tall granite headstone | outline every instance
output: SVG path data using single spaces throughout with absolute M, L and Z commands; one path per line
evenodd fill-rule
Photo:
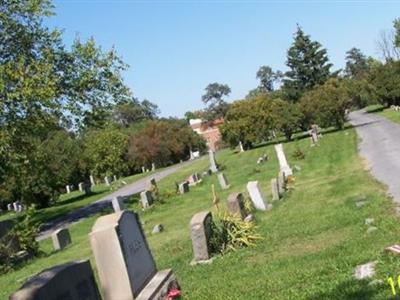
M 271 187 L 272 197 L 272 201 L 275 201 L 280 199 L 280 195 L 278 185 L 278 180 L 276 178 L 272 178 L 274 179 L 271 179 Z
M 140 193 L 140 199 L 142 207 L 145 209 L 149 207 L 153 204 L 154 200 L 153 197 L 153 193 L 151 191 L 147 190 L 146 190 Z
M 118 196 L 112 199 L 112 205 L 114 212 L 119 212 L 123 210 L 124 210 L 125 206 L 124 208 L 124 202 L 122 197 Z
M 221 172 L 222 173 L 218 173 L 218 175 L 217 175 L 219 183 L 222 189 L 227 189 L 231 186 L 228 183 L 228 182 L 225 175 Z
M 210 169 L 212 173 L 214 173 L 218 172 L 218 169 L 215 158 L 215 153 L 211 150 L 209 150 Z
M 239 218 L 244 219 L 246 216 L 245 210 L 243 197 L 242 193 L 233 193 L 228 196 L 227 203 L 227 207 L 230 214 L 236 216 L 241 217 Z
M 266 202 L 266 198 L 263 193 L 259 186 L 258 181 L 249 181 L 247 185 L 247 189 L 255 208 L 259 210 L 268 210 L 271 208 Z
M 287 177 L 293 175 L 292 169 L 289 167 L 285 154 L 283 150 L 283 146 L 282 144 L 279 144 L 275 145 L 275 151 L 276 151 L 279 162 L 280 167 L 280 171 L 283 171 Z
M 138 217 L 135 213 L 126 210 L 121 212 L 99 217 L 95 223 L 89 236 L 92 249 L 96 262 L 99 278 L 103 292 L 104 300 L 141 299 L 165 299 L 168 289 L 172 286 L 177 286 L 176 278 L 173 275 L 171 270 L 157 272 L 156 265 L 143 232 Z
M 190 221 L 191 232 L 191 236 L 194 258 L 193 263 L 203 262 L 211 259 L 210 239 L 212 238 L 212 216 L 210 211 L 206 211 L 195 214 Z

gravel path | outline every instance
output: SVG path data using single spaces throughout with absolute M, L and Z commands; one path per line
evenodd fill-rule
M 188 161 L 180 164 L 174 165 L 156 173 L 152 174 L 137 181 L 127 185 L 116 191 L 92 203 L 60 217 L 50 221 L 44 224 L 41 231 L 36 239 L 41 240 L 48 238 L 55 230 L 66 227 L 70 225 L 81 221 L 111 206 L 111 200 L 116 196 L 127 197 L 145 190 L 149 185 L 150 178 L 154 178 L 158 181 L 174 173 L 183 167 L 189 165 L 198 160 Z
M 349 114 L 349 121 L 355 128 L 361 140 L 359 144 L 360 155 L 366 159 L 373 175 L 380 181 L 387 185 L 389 195 L 392 196 L 395 202 L 400 203 L 400 125 L 390 121 L 380 116 L 360 110 Z

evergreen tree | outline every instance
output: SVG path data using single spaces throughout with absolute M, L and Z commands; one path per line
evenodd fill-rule
M 330 77 L 330 68 L 333 66 L 329 62 L 326 49 L 323 48 L 319 42 L 311 40 L 309 35 L 305 34 L 299 25 L 295 34 L 294 41 L 287 53 L 287 60 L 286 64 L 291 69 L 285 73 L 284 83 L 283 88 L 288 99 L 292 101 L 297 101 L 305 91 L 309 90 L 316 85 L 322 84 Z
M 368 70 L 368 64 L 366 56 L 362 53 L 360 49 L 356 48 L 353 48 L 346 52 L 346 63 L 345 74 L 347 77 L 354 78 L 359 78 L 363 76 Z

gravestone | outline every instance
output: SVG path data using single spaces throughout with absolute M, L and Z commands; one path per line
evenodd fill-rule
M 93 272 L 89 260 L 79 261 L 70 262 L 52 267 L 37 274 L 24 283 L 21 288 L 9 297 L 10 300 L 73 300 L 77 299 L 82 300 L 101 300 L 101 298 L 95 281 Z
M 70 185 L 66 185 L 66 190 L 67 194 L 71 193 L 71 190 Z
M 12 203 L 8 203 L 10 204 L 7 204 L 7 210 L 9 211 L 13 210 L 13 206 Z
M 239 149 L 240 153 L 244 152 L 244 150 L 243 145 L 241 141 L 239 141 Z
M 206 211 L 195 214 L 190 221 L 191 232 L 191 236 L 194 258 L 191 264 L 204 262 L 209 261 L 211 257 L 210 240 L 212 236 L 212 216 L 210 211 Z
M 240 217 L 243 220 L 246 216 L 245 210 L 243 197 L 242 193 L 233 193 L 228 196 L 227 203 L 227 207 L 230 214 L 236 216 Z
M 143 209 L 145 209 L 149 207 L 153 204 L 154 201 L 153 196 L 151 191 L 147 190 L 146 190 L 140 193 L 140 195 L 141 199 L 140 199 Z
M 272 197 L 272 201 L 275 201 L 280 199 L 280 195 L 278 185 L 278 180 L 276 178 L 272 178 L 274 179 L 271 179 L 271 185 Z
M 293 174 L 292 170 L 289 166 L 284 152 L 282 144 L 277 144 L 276 146 L 275 144 L 275 149 L 279 162 L 280 167 L 280 171 L 283 171 L 285 174 L 285 176 L 292 176 Z
M 86 182 L 85 183 L 83 187 L 84 189 L 84 193 L 87 195 L 91 194 L 91 184 L 90 184 Z
M 13 209 L 16 213 L 17 212 L 19 211 L 19 207 L 20 203 L 19 201 L 15 201 L 14 203 L 13 201 Z
M 179 193 L 182 194 L 189 192 L 189 183 L 186 181 L 183 182 L 178 185 L 178 187 Z
M 80 192 L 84 192 L 84 182 L 80 182 L 78 185 L 78 187 Z
M 266 198 L 260 188 L 258 184 L 258 181 L 249 181 L 247 185 L 247 189 L 251 199 L 256 209 L 266 211 L 264 210 L 268 210 L 272 207 L 271 206 L 266 204 Z
M 151 178 L 150 182 L 150 186 L 154 186 L 157 187 L 157 183 L 155 178 Z
M 145 173 L 146 171 L 145 167 L 143 166 L 141 167 L 142 173 Z
M 176 279 L 171 270 L 157 272 L 156 265 L 143 232 L 138 216 L 134 213 L 129 211 L 124 211 L 100 217 L 95 223 L 89 236 L 93 254 L 96 262 L 99 278 L 103 292 L 104 300 L 135 299 L 165 299 L 169 288 L 178 286 Z
M 13 252 L 17 252 L 21 250 L 20 245 L 18 239 L 15 235 L 11 235 L 9 234 L 12 230 L 14 225 L 14 221 L 12 220 L 3 220 L 5 221 L 0 221 L 0 242 L 6 245 L 9 245 L 9 249 Z
M 278 175 L 277 181 L 278 187 L 278 191 L 280 196 L 284 196 L 283 195 L 286 190 L 286 179 L 285 175 L 283 171 L 280 171 Z
M 215 155 L 213 151 L 211 150 L 209 150 L 210 169 L 212 173 L 214 173 L 218 172 L 218 168 L 215 160 Z
M 115 175 L 113 175 L 113 181 L 116 182 L 117 180 L 117 176 Z
M 64 229 L 59 229 L 53 232 L 51 236 L 52 236 L 52 238 L 53 246 L 54 250 L 60 250 L 64 249 L 67 245 L 71 244 L 71 237 L 68 229 L 66 228 L 62 228 Z
M 219 183 L 222 189 L 227 189 L 231 186 L 228 183 L 228 182 L 224 174 L 221 172 L 222 173 L 218 173 L 218 175 L 217 175 Z
M 152 169 L 150 170 L 155 171 L 156 170 L 156 166 L 155 163 L 152 163 Z
M 105 176 L 104 179 L 106 185 L 109 186 L 111 185 L 110 178 L 107 176 Z
M 119 212 L 125 209 L 124 205 L 123 198 L 119 196 L 112 198 L 112 205 L 114 212 Z
M 91 186 L 95 186 L 96 185 L 94 177 L 91 175 L 90 176 L 90 180 Z

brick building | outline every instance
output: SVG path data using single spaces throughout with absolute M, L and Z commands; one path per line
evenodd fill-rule
M 189 122 L 192 129 L 204 138 L 209 149 L 215 151 L 219 149 L 219 147 L 221 139 L 221 135 L 218 127 L 225 122 L 224 121 L 221 117 L 221 119 L 217 119 L 213 121 L 206 121 L 199 119 L 191 119 Z

